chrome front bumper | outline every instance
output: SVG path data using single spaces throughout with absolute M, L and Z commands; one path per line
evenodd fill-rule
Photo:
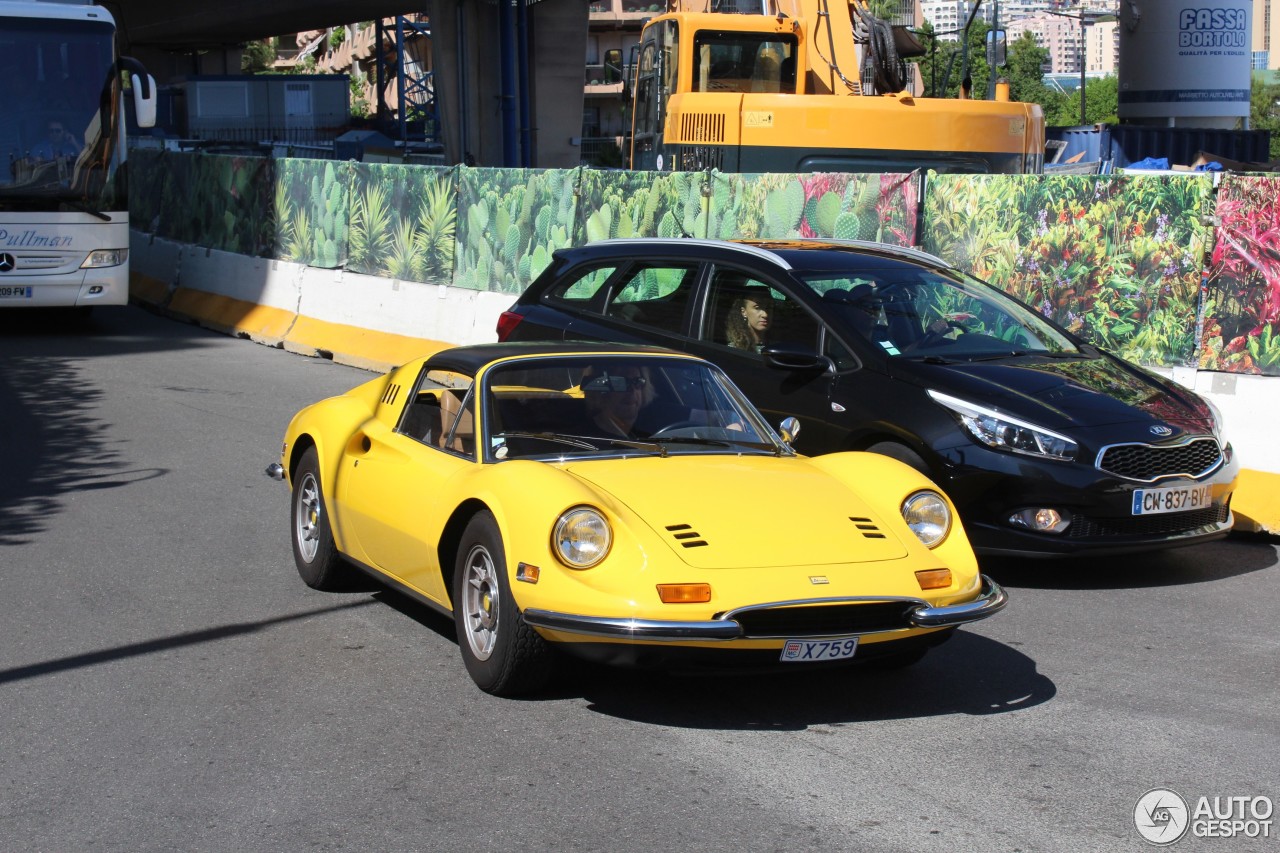
M 920 599 L 893 597 L 832 598 L 774 602 L 738 608 L 706 621 L 670 621 L 578 615 L 530 608 L 523 612 L 524 622 L 536 628 L 595 637 L 663 642 L 735 640 L 740 639 L 796 639 L 807 635 L 790 634 L 786 637 L 748 635 L 734 614 L 771 608 L 896 601 L 916 604 L 906 612 L 904 624 L 898 629 L 870 631 L 853 630 L 841 634 L 824 633 L 820 636 L 852 636 L 864 634 L 885 634 L 914 629 L 953 627 L 986 618 L 1004 609 L 1008 600 L 1007 593 L 996 582 L 983 575 L 981 593 L 971 601 L 946 606 L 934 607 Z

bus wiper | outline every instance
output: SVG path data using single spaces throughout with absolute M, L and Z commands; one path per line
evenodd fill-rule
M 75 209 L 93 216 L 107 222 L 111 222 L 113 217 L 88 205 L 78 197 L 64 194 L 59 194 L 54 197 L 64 204 Z

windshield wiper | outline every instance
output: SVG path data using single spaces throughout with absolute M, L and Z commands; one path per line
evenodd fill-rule
M 998 360 L 1021 357 L 1037 354 L 1024 350 L 1014 350 L 1010 351 L 972 356 L 966 359 L 971 362 Z
M 54 196 L 64 204 L 75 209 L 93 216 L 107 222 L 112 221 L 112 216 L 91 207 L 77 197 L 61 195 Z
M 566 444 L 582 449 L 599 450 L 598 446 L 588 441 L 585 437 L 551 432 L 538 432 L 506 431 L 493 436 L 497 438 L 506 438 L 511 437 L 530 438 Z
M 745 444 L 748 442 L 730 442 L 725 440 L 688 436 L 690 437 L 672 436 L 656 436 L 650 438 L 649 441 L 665 444 L 677 443 L 712 446 L 726 447 L 730 447 L 737 443 Z

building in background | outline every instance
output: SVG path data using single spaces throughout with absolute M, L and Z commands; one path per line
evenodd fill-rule
M 1280 70 L 1280 0 L 1253 0 L 1252 19 L 1252 69 L 1257 70 Z
M 626 161 L 624 146 L 631 132 L 630 91 L 626 81 L 633 79 L 633 53 L 638 44 L 644 21 L 662 12 L 665 5 L 647 0 L 591 0 L 587 34 L 582 133 L 579 139 L 581 162 L 585 165 L 620 166 Z
M 1090 23 L 1084 27 L 1084 52 L 1081 51 L 1081 26 L 1078 18 L 1052 14 L 1048 11 L 1042 11 L 1010 21 L 1004 25 L 1010 43 L 1020 38 L 1024 32 L 1030 32 L 1039 46 L 1049 52 L 1049 63 L 1044 72 L 1049 75 L 1079 75 L 1081 58 L 1084 57 L 1086 76 L 1100 77 L 1117 74 L 1119 62 L 1119 34 L 1117 21 Z

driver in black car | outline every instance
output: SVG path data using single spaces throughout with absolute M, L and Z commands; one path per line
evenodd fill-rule
M 850 313 L 852 326 L 864 337 L 874 342 L 886 342 L 897 343 L 891 338 L 889 326 L 883 323 L 883 301 L 877 294 L 873 284 L 859 284 L 852 288 L 844 299 L 853 309 Z M 924 335 L 914 342 L 907 342 L 906 350 L 935 341 L 951 328 L 946 319 L 941 318 L 932 322 L 924 331 Z

